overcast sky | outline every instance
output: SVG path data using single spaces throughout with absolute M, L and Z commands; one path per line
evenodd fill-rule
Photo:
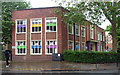
M 33 8 L 45 7 L 49 7 L 58 6 L 57 3 L 53 2 L 55 1 L 49 0 L 28 0 L 26 1 L 30 1 L 31 4 Z M 106 29 L 106 26 L 110 24 L 109 21 L 105 21 L 102 25 L 100 25 L 101 28 Z

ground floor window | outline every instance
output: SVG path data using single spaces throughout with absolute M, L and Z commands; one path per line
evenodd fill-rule
M 47 54 L 57 53 L 57 42 L 54 40 L 49 40 L 48 42 L 47 40 L 46 51 L 47 49 Z
M 85 43 L 82 43 L 82 50 L 86 49 L 85 48 Z
M 99 51 L 100 50 L 99 45 L 98 46 L 97 50 Z
M 76 42 L 76 50 L 79 50 L 79 44 L 80 43 Z
M 24 41 L 17 41 L 17 52 L 16 50 L 17 54 L 25 54 L 26 52 L 26 42 Z
M 32 54 L 40 54 L 41 52 L 41 48 L 42 50 L 41 45 L 41 41 L 32 41 L 31 45 L 32 43 L 31 48 L 32 52 L 31 50 Z
M 71 41 L 68 42 L 69 50 L 72 50 L 73 48 L 73 42 Z

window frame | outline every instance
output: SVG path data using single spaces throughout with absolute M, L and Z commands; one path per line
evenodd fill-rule
M 27 19 L 16 19 L 15 22 L 16 23 L 15 26 L 16 30 L 16 34 L 23 34 L 27 33 Z M 24 20 L 26 24 L 26 31 L 24 32 L 17 32 L 17 21 L 21 21 L 19 20 Z
M 68 32 L 69 34 L 73 34 L 73 25 L 71 24 L 69 24 L 68 27 Z M 72 33 L 69 32 L 69 26 L 71 26 L 72 28 Z
M 81 27 L 81 35 L 82 37 L 85 37 L 85 30 L 86 32 L 85 26 L 82 26 Z M 82 31 L 83 27 L 84 27 L 84 36 L 82 35 Z
M 86 46 L 85 47 L 85 42 L 83 42 L 81 44 L 81 50 L 85 50 Z M 82 44 L 84 43 L 84 49 L 82 49 Z
M 72 42 L 72 49 L 70 49 L 73 50 L 74 45 L 73 41 L 69 40 L 68 41 L 68 50 L 70 50 L 69 48 L 69 42 Z
M 14 43 L 16 43 L 15 54 L 15 55 L 26 55 L 27 53 L 27 44 L 26 40 L 18 40 Z M 17 46 L 17 42 L 22 42 L 25 41 L 25 47 L 26 45 L 25 52 L 26 53 L 21 53 L 19 54 L 17 48 L 18 44 Z
M 45 55 L 52 55 L 52 53 L 47 53 L 47 44 L 48 46 L 47 41 L 55 41 L 56 42 L 55 46 L 56 44 L 57 47 L 56 48 L 55 53 L 58 53 L 58 47 L 57 49 L 58 46 L 57 43 L 57 41 L 56 39 L 52 39 L 50 40 L 46 40 L 45 45 Z
M 42 18 L 31 18 L 30 21 L 30 25 L 31 33 L 42 33 Z M 36 20 L 34 19 L 41 19 L 41 31 L 33 32 L 32 31 L 32 20 Z
M 75 42 L 79 44 L 78 47 L 79 45 L 79 49 L 77 50 L 75 46 L 75 50 L 80 51 L 80 45 L 79 41 L 77 41 Z
M 31 40 L 31 44 L 32 42 L 33 41 L 40 41 L 41 43 L 41 52 L 39 53 L 32 53 L 32 43 L 30 46 L 30 55 L 42 55 L 42 41 L 41 40 Z
M 58 26 L 57 21 L 57 17 L 46 17 L 45 19 L 45 31 L 46 33 L 53 32 L 57 32 L 57 24 Z M 46 21 L 46 19 L 50 19 L 51 18 L 56 18 L 56 31 L 49 31 L 51 30 L 47 31 L 47 30 L 46 27 L 47 28 L 46 24 L 47 26 Z
M 93 39 L 94 39 L 94 32 L 93 25 L 90 25 L 90 38 Z M 91 34 L 91 29 L 92 31 L 92 37 Z
M 79 28 L 80 26 L 79 25 L 75 25 L 75 35 L 79 36 L 80 35 Z M 76 28 L 78 28 L 78 34 L 76 34 Z

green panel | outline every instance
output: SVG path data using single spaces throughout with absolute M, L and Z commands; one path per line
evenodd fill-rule
M 22 49 L 26 48 L 26 46 L 17 46 L 17 49 Z
M 46 25 L 48 26 L 56 26 L 56 23 L 50 23 L 48 24 Z

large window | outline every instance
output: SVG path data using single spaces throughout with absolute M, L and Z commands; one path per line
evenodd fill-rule
M 102 42 L 102 32 L 100 35 L 100 39 Z
M 31 51 L 32 49 L 31 54 L 41 54 L 42 52 L 41 53 L 42 48 L 41 45 L 41 41 L 32 41 L 31 44 Z
M 24 41 L 17 41 L 17 52 L 16 50 L 17 54 L 25 54 L 26 52 L 26 42 Z
M 71 34 L 73 33 L 73 27 L 70 23 L 70 25 L 68 25 L 68 29 L 70 35 Z
M 75 31 L 76 35 L 79 35 L 79 26 L 77 25 L 75 25 Z
M 46 32 L 55 32 L 57 28 L 56 25 L 57 27 L 57 18 L 46 18 Z
M 82 50 L 86 49 L 85 48 L 85 43 L 82 43 Z
M 57 53 L 57 42 L 54 40 L 50 40 L 52 41 L 47 41 L 46 50 L 47 48 L 47 54 Z
M 85 37 L 85 27 L 81 27 L 81 31 L 82 37 Z
M 31 22 L 32 20 L 31 24 L 32 22 L 32 27 L 31 25 L 32 29 L 32 32 L 41 32 L 42 19 L 32 19 Z
M 100 35 L 99 37 L 99 32 L 97 32 L 97 40 L 99 40 L 99 39 Z
M 90 25 L 90 32 L 91 38 L 92 40 L 94 36 L 93 29 L 93 25 Z
M 17 33 L 25 33 L 26 31 L 26 20 L 17 20 L 16 26 L 17 28 Z
M 98 52 L 100 49 L 99 44 L 97 47 Z
M 68 42 L 69 50 L 72 50 L 73 48 L 73 42 L 71 41 Z
M 76 50 L 79 50 L 79 44 L 80 43 L 76 42 Z

